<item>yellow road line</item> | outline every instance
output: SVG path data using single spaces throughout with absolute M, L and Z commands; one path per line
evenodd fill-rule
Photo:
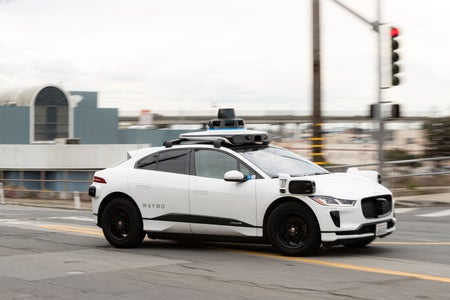
M 450 245 L 450 242 L 373 242 L 373 244 L 379 244 L 396 245 Z
M 40 228 L 57 230 L 60 231 L 68 232 L 79 233 L 97 236 L 103 236 L 103 235 L 100 229 L 93 228 L 79 227 L 74 226 L 58 225 L 41 225 Z
M 374 273 L 389 275 L 393 275 L 397 276 L 414 278 L 423 280 L 443 282 L 446 283 L 450 283 L 450 278 L 429 275 L 416 273 L 405 272 L 385 269 L 361 266 L 342 263 L 332 262 L 315 259 L 306 258 L 298 257 L 290 257 L 272 254 L 253 251 L 239 250 L 227 250 L 233 252 L 252 255 L 274 259 L 297 262 L 337 268 L 351 270 Z
M 360 266 L 342 263 L 332 262 L 315 259 L 296 257 L 290 257 L 253 251 L 225 249 L 226 251 L 238 253 L 247 254 L 263 257 L 274 259 L 304 263 L 351 270 L 397 276 L 414 278 L 424 280 L 443 282 L 450 283 L 450 278 L 429 275 L 417 273 L 404 272 L 378 268 Z M 79 233 L 97 236 L 103 236 L 103 235 L 100 229 L 81 227 L 61 225 L 41 225 L 40 228 L 57 230 L 61 231 Z M 379 244 L 394 244 L 417 245 L 450 245 L 450 242 L 375 242 Z

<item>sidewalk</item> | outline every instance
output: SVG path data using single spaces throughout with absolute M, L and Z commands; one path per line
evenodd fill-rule
M 74 200 L 67 200 L 33 199 L 19 199 L 5 198 L 5 204 L 14 205 L 30 206 L 41 207 L 57 208 L 66 209 L 76 209 L 75 206 Z M 80 210 L 92 210 L 92 206 L 90 201 L 80 201 Z
M 436 194 L 413 195 L 394 197 L 396 203 L 396 207 L 419 207 L 442 206 L 450 206 L 450 193 L 438 193 Z M 16 205 L 32 206 L 41 207 L 60 208 L 65 209 L 75 209 L 75 205 L 73 200 L 58 200 L 36 199 L 17 199 L 5 198 L 5 204 Z M 92 210 L 91 201 L 80 201 L 80 210 Z

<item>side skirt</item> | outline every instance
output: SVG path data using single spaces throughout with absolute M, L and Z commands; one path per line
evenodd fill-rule
M 190 234 L 167 233 L 159 232 L 152 232 L 150 231 L 146 233 L 150 239 L 170 239 L 175 240 L 198 241 L 203 241 L 224 242 L 241 243 L 264 244 L 268 244 L 267 238 L 259 237 L 247 237 L 225 236 L 210 235 Z

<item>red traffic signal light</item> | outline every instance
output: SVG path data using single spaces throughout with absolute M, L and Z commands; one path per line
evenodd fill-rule
M 400 33 L 398 28 L 394 27 L 391 27 L 390 33 L 391 37 L 397 37 L 399 34 Z

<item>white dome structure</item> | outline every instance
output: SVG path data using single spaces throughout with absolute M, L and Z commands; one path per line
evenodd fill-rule
M 70 99 L 70 93 L 55 85 L 43 85 L 38 86 L 0 91 L 0 106 L 22 106 L 29 107 L 30 117 L 30 142 L 48 142 L 63 138 L 71 138 L 73 134 L 73 112 Z

